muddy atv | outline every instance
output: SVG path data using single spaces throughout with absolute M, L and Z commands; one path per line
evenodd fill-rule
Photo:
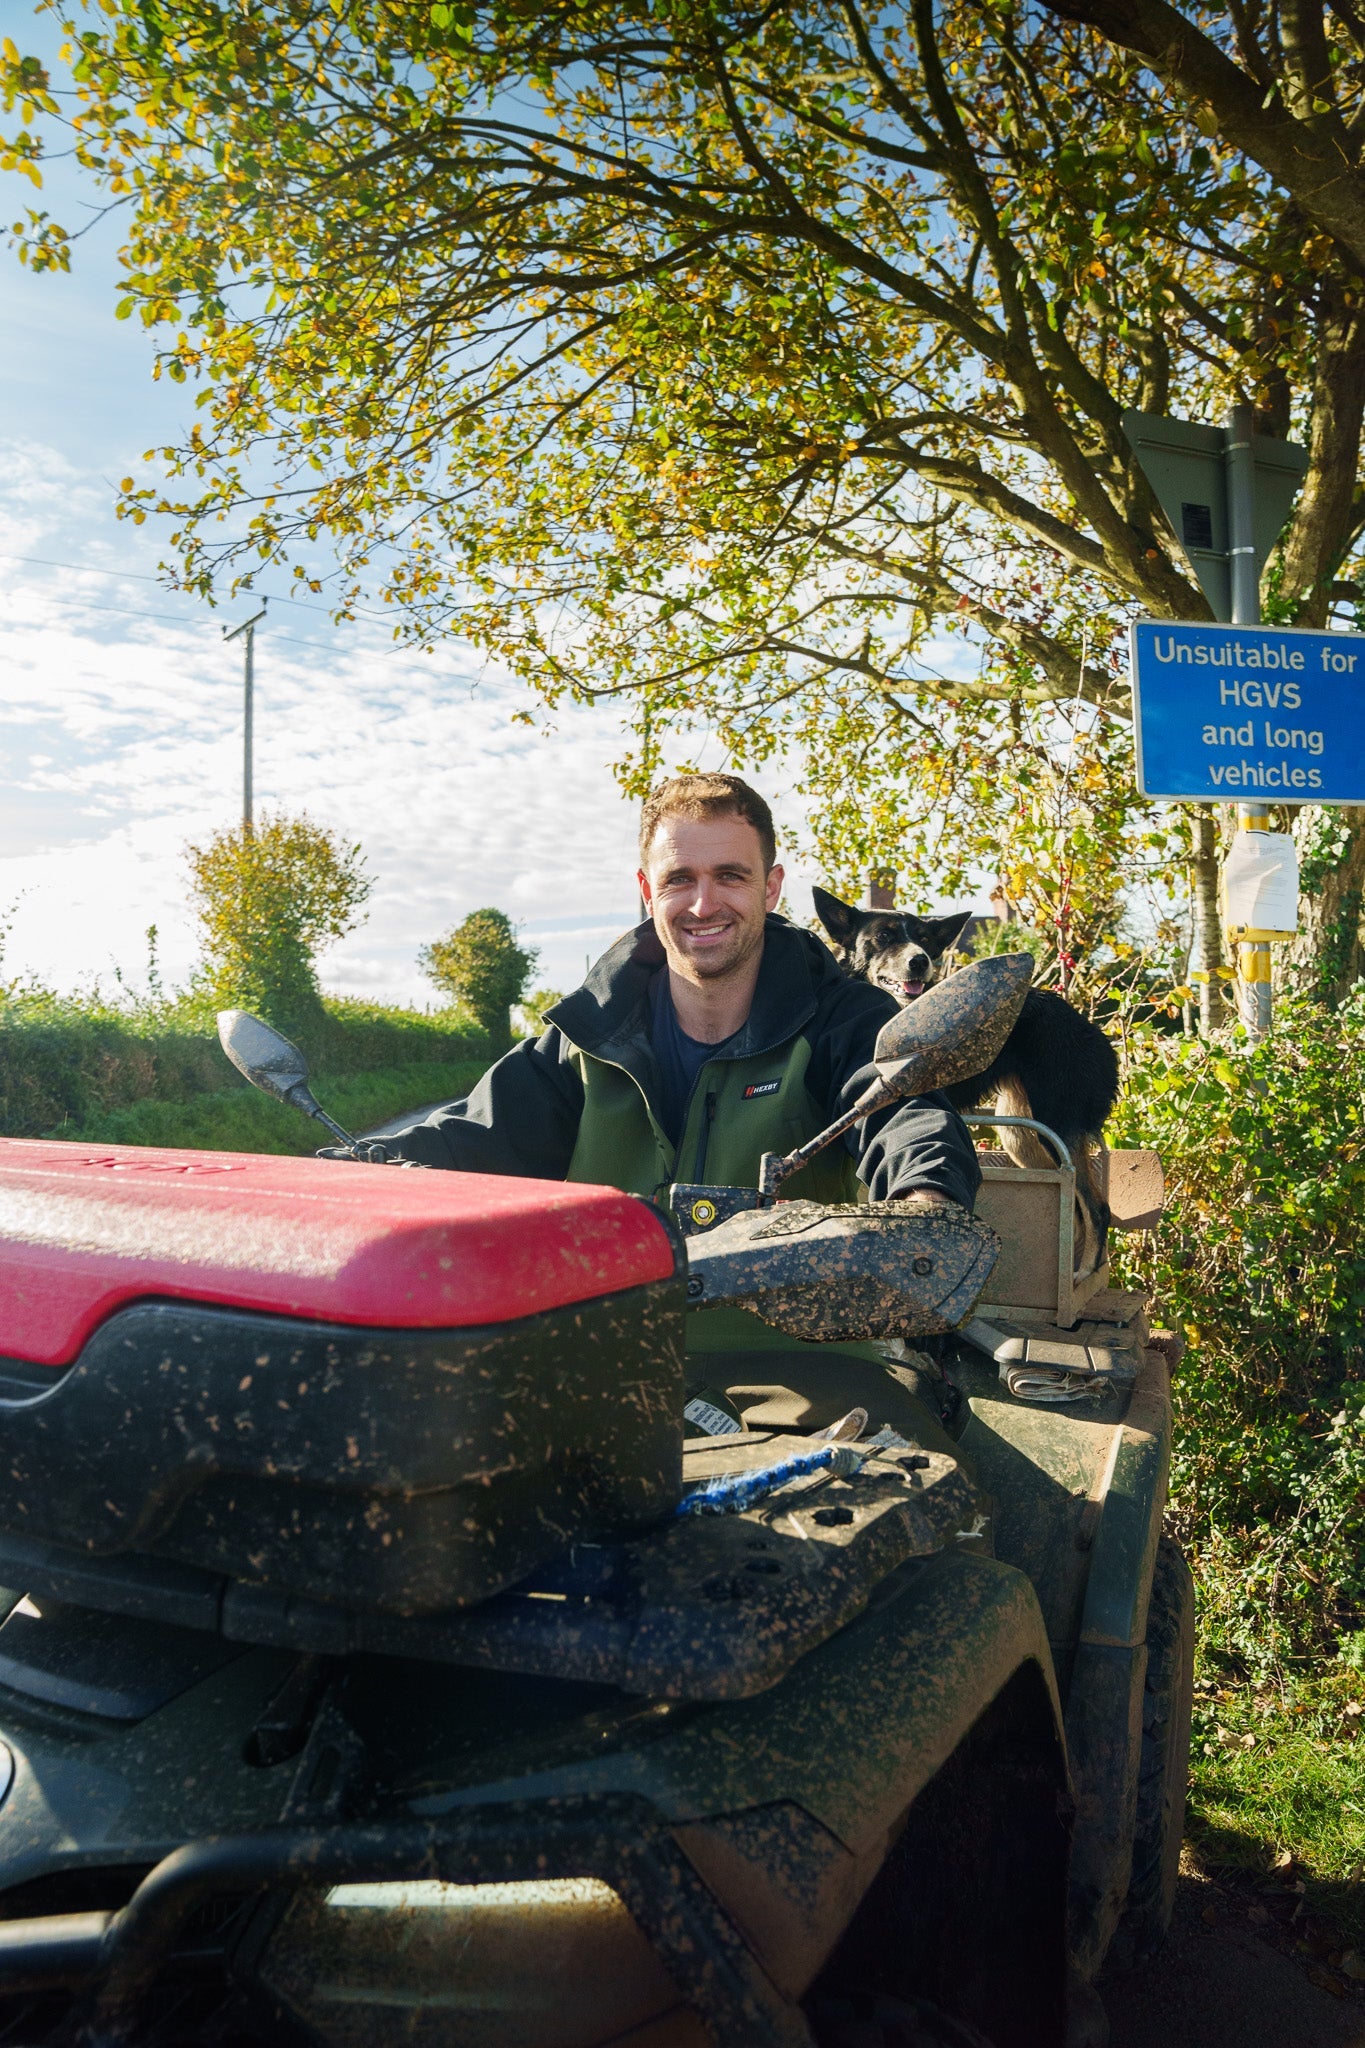
M 978 1217 L 777 1200 L 795 1159 L 767 1161 L 759 1190 L 676 1187 L 670 1211 L 607 1188 L 226 1154 L 4 1140 L 0 1154 L 0 2042 L 354 2048 L 1060 2048 L 1087 2038 L 1085 1985 L 1117 1943 L 1131 1956 L 1159 1942 L 1172 1906 L 1188 1740 L 1192 1608 L 1187 1570 L 1161 1533 L 1169 1434 L 1168 1371 L 1139 1297 L 1072 1271 L 1072 1166 L 1021 1170 L 987 1154 Z M 889 1025 L 878 1086 L 912 1094 L 1004 1037 L 1015 987 L 994 961 L 982 979 Z M 1154 1223 L 1160 1175 L 1150 1154 L 1112 1155 L 1109 1199 L 1121 1222 Z M 252 1077 L 307 1108 L 302 1061 L 237 1031 Z

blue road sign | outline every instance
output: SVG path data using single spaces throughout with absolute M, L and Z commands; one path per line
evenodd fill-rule
M 1226 801 L 1365 803 L 1365 635 L 1273 627 L 1147 621 L 1131 628 L 1131 663 L 1139 786 L 1146 796 Z

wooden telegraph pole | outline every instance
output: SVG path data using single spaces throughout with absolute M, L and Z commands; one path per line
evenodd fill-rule
M 263 600 L 259 611 L 237 627 L 223 630 L 225 643 L 244 635 L 243 791 L 242 821 L 244 834 L 249 837 L 253 830 L 253 809 L 254 629 L 266 615 L 267 601 Z

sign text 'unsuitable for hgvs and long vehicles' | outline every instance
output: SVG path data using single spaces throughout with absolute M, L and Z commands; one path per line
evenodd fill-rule
M 1130 635 L 1139 787 L 1148 796 L 1223 801 L 1359 803 L 1365 801 L 1365 635 L 1258 626 L 1207 625 L 1148 620 L 1134 624 Z

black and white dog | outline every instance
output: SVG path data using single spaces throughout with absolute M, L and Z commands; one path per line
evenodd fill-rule
M 1077 1271 L 1092 1271 L 1103 1257 L 1109 1210 L 1097 1181 L 1094 1148 L 1104 1148 L 1103 1128 L 1117 1097 L 1119 1078 L 1117 1055 L 1104 1032 L 1055 992 L 1031 988 L 1019 1018 L 998 1056 L 982 1074 L 944 1091 L 959 1111 L 991 1103 L 998 1113 L 1031 1117 L 1056 1132 L 1073 1156 L 1081 1229 L 1077 1252 Z M 943 958 L 971 918 L 970 911 L 927 920 L 898 910 L 859 910 L 818 887 L 813 890 L 814 908 L 845 971 L 889 992 L 903 1007 L 914 1001 L 937 976 Z M 1054 1166 L 1052 1152 L 1036 1133 L 1007 1126 L 997 1132 L 1001 1148 L 1019 1166 Z

